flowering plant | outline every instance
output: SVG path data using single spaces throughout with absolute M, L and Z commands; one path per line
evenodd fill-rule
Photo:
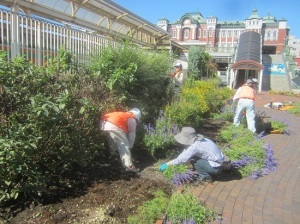
M 155 127 L 151 126 L 151 124 L 145 125 L 144 124 L 144 128 L 146 131 L 143 141 L 148 150 L 153 157 L 157 151 L 162 149 L 166 149 L 174 145 L 175 141 L 173 136 L 179 132 L 179 128 L 169 119 L 165 116 L 164 115 L 162 111 L 161 110 L 159 118 L 156 121 Z
M 282 133 L 289 134 L 289 131 L 287 130 L 288 124 L 283 121 L 277 120 L 273 120 L 269 123 L 271 123 L 271 126 L 272 130 L 279 130 L 281 134 Z

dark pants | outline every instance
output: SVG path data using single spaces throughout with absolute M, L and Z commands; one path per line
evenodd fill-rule
M 207 160 L 201 159 L 195 160 L 194 167 L 198 173 L 200 181 L 201 180 L 203 180 L 207 178 L 211 178 L 211 175 L 217 175 L 221 173 L 222 171 L 222 166 L 216 167 L 212 167 Z

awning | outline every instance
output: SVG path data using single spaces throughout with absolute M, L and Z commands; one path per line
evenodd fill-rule
M 230 67 L 233 69 L 238 70 L 236 69 L 251 70 L 263 70 L 264 67 L 261 64 L 261 36 L 258 32 L 248 31 L 240 35 L 236 56 L 236 62 Z

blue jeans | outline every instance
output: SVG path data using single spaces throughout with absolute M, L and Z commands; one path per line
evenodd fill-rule
M 198 159 L 194 164 L 194 166 L 197 172 L 198 172 L 199 178 L 201 180 L 203 180 L 207 178 L 211 178 L 211 175 L 218 175 L 222 170 L 222 166 L 216 167 L 212 167 L 207 160 L 202 159 Z
M 250 99 L 240 99 L 237 106 L 234 119 L 234 124 L 235 126 L 239 126 L 241 120 L 242 114 L 242 113 L 245 109 L 246 113 L 246 116 L 248 129 L 252 131 L 253 133 L 256 132 L 255 121 L 255 112 L 254 101 Z

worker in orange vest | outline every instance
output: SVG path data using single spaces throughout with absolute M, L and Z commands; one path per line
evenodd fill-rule
M 127 112 L 113 112 L 105 114 L 101 117 L 100 126 L 100 130 L 107 131 L 109 134 L 109 145 L 111 154 L 116 155 L 119 151 L 120 158 L 123 165 L 126 171 L 131 172 L 139 172 L 139 170 L 134 166 L 132 162 L 131 153 L 130 149 L 133 147 L 136 135 L 136 129 L 138 121 L 141 117 L 141 113 L 139 109 L 134 108 Z
M 255 95 L 255 91 L 253 88 L 253 83 L 254 83 L 252 79 L 248 79 L 244 85 L 239 88 L 233 98 L 233 101 L 238 101 L 234 119 L 234 124 L 235 126 L 239 126 L 243 111 L 246 111 L 246 116 L 248 129 L 252 131 L 254 133 L 256 132 L 255 121 L 255 107 L 254 103 Z

